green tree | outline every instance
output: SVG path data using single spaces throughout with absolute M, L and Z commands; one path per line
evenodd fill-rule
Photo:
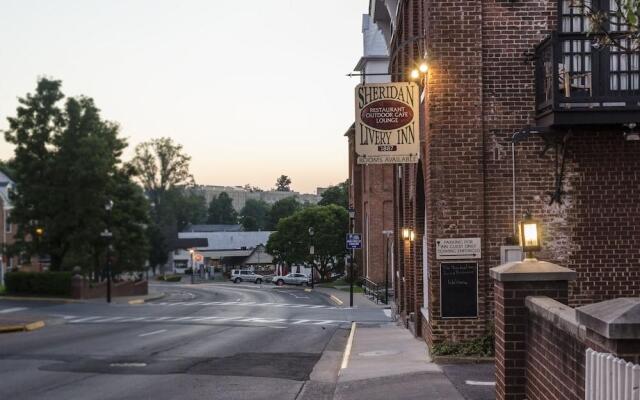
M 207 223 L 212 224 L 237 224 L 238 220 L 238 215 L 233 206 L 233 202 L 229 195 L 225 192 L 221 192 L 218 196 L 213 198 L 209 205 Z
M 602 46 L 614 46 L 619 47 L 625 50 L 632 50 L 637 51 L 640 47 L 640 0 L 615 0 L 610 8 L 607 4 L 603 10 L 594 6 L 595 2 L 582 0 L 572 0 L 571 5 L 574 9 L 583 14 L 590 20 L 589 28 L 589 32 L 594 35 L 595 41 Z
M 267 251 L 275 257 L 278 262 L 283 262 L 288 264 L 305 262 L 312 264 L 320 276 L 324 279 L 328 279 L 331 271 L 338 266 L 338 260 L 346 254 L 345 243 L 348 221 L 348 211 L 342 207 L 334 205 L 316 206 L 300 210 L 290 217 L 281 219 L 277 226 L 277 232 L 272 234 L 267 244 Z M 310 255 L 310 246 L 314 246 L 314 255 Z M 312 235 L 309 228 L 313 228 Z
M 130 170 L 122 167 L 120 157 L 127 143 L 120 138 L 118 126 L 102 119 L 93 101 L 87 97 L 67 98 L 62 108 L 59 103 L 65 98 L 61 91 L 61 82 L 44 78 L 38 82 L 35 94 L 29 94 L 19 101 L 16 117 L 9 118 L 9 129 L 4 134 L 8 142 L 15 144 L 15 156 L 12 165 L 17 188 L 12 193 L 13 206 L 12 220 L 18 227 L 15 247 L 30 254 L 48 254 L 51 258 L 51 270 L 68 269 L 78 264 L 89 270 L 99 271 L 104 264 L 105 244 L 99 233 L 108 227 L 114 231 L 114 254 L 118 255 L 120 269 L 140 269 L 142 264 L 134 252 L 146 250 L 147 242 L 143 227 L 147 220 L 146 202 L 131 180 Z M 109 201 L 114 201 L 113 213 L 110 218 L 104 206 Z
M 193 185 L 194 181 L 189 169 L 190 157 L 183 150 L 183 146 L 175 142 L 170 138 L 159 138 L 138 144 L 135 149 L 135 155 L 129 164 L 135 171 L 140 182 L 151 203 L 153 209 L 151 215 L 152 219 L 148 232 L 151 244 L 148 255 L 150 265 L 154 273 L 159 265 L 165 264 L 168 258 L 168 253 L 173 250 L 178 231 L 191 222 L 190 219 L 199 219 L 201 210 L 195 210 L 193 215 L 188 209 L 191 201 L 195 202 L 199 200 L 190 198 L 183 191 L 184 187 Z
M 334 204 L 348 209 L 349 204 L 348 187 L 348 180 L 335 186 L 331 186 L 324 191 L 321 195 L 321 199 L 318 205 L 327 205 Z
M 270 208 L 268 204 L 262 200 L 252 199 L 248 199 L 245 204 L 240 213 L 240 221 L 245 231 L 261 231 L 266 229 L 269 224 L 269 214 Z
M 135 155 L 130 164 L 137 170 L 139 178 L 145 191 L 149 196 L 152 201 L 158 204 L 163 200 L 163 196 L 167 191 L 180 186 L 187 186 L 192 185 L 194 181 L 189 169 L 189 165 L 191 157 L 184 153 L 182 145 L 176 143 L 170 138 L 159 138 L 138 144 L 135 149 Z
M 280 191 L 287 192 L 291 191 L 291 190 L 290 186 L 292 182 L 290 178 L 286 175 L 282 175 L 276 179 L 276 191 Z
M 294 214 L 294 213 L 302 208 L 302 206 L 296 198 L 292 196 L 277 201 L 271 206 L 268 217 L 268 224 L 267 229 L 271 230 L 275 230 L 278 223 L 281 219 L 288 217 Z

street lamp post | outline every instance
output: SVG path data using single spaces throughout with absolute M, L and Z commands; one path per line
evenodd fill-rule
M 100 235 L 105 238 L 107 242 L 106 253 L 106 263 L 107 285 L 107 292 L 106 296 L 107 303 L 111 303 L 111 241 L 113 235 L 110 229 L 111 229 L 113 201 L 109 200 L 105 205 L 105 209 L 107 212 L 107 228 Z
M 350 307 L 353 307 L 353 303 L 354 281 L 354 270 L 353 266 L 354 262 L 354 255 L 355 251 L 352 247 L 351 251 L 350 264 L 349 272 L 350 280 Z M 349 208 L 350 228 L 350 232 L 354 234 L 355 216 L 355 208 L 351 207 Z
M 382 232 L 386 238 L 386 249 L 385 272 L 385 305 L 389 303 L 388 295 L 389 281 L 389 269 L 391 253 L 389 243 L 390 245 L 390 238 L 393 233 L 393 230 L 386 230 Z
M 313 290 L 314 286 L 314 267 L 315 261 L 314 263 L 313 257 L 315 252 L 313 239 L 314 237 L 314 229 L 313 227 L 309 227 L 308 232 L 311 240 L 310 249 L 310 255 L 312 256 L 311 265 L 311 287 Z
M 190 255 L 190 259 L 191 275 L 191 284 L 193 284 L 195 283 L 195 279 L 194 277 L 195 273 L 195 269 L 193 260 L 194 250 L 192 249 L 189 250 Z

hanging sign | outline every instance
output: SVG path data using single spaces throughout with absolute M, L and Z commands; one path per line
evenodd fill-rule
M 355 105 L 356 111 L 355 134 L 355 148 L 358 164 L 378 164 L 417 163 L 419 158 L 419 91 L 416 83 L 402 82 L 390 83 L 359 84 L 355 90 Z
M 481 238 L 443 238 L 445 239 L 438 238 L 436 241 L 436 259 L 440 260 L 471 259 L 481 259 Z

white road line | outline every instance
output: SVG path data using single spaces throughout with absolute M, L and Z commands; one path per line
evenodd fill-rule
M 321 325 L 330 324 L 339 321 L 327 320 L 323 320 L 325 321 L 320 321 L 314 322 L 314 325 Z
M 117 321 L 121 323 L 125 322 L 129 322 L 142 321 L 146 319 L 146 317 L 135 317 L 131 318 L 127 318 L 119 321 Z
M 161 330 L 155 331 L 142 334 L 138 335 L 140 337 L 144 337 L 153 335 L 165 332 L 167 332 L 166 328 Z
M 116 320 L 127 318 L 125 317 L 109 317 L 107 318 L 99 319 L 91 321 L 92 322 L 99 322 L 97 323 L 107 322 L 118 321 Z
M 298 320 L 292 319 L 275 318 L 253 317 L 241 316 L 235 317 L 213 316 L 185 316 L 144 317 L 133 317 L 122 316 L 116 317 L 101 316 L 79 317 L 69 317 L 75 319 L 68 319 L 67 322 L 72 323 L 124 323 L 130 322 L 151 323 L 157 322 L 176 323 L 192 323 L 205 321 L 213 324 L 232 321 L 237 322 L 263 324 L 310 325 L 327 325 L 344 323 L 349 321 L 331 320 L 314 320 L 302 319 Z
M 14 307 L 16 308 L 11 308 L 2 310 L 1 309 L 0 314 L 5 314 L 20 311 L 28 309 L 25 307 Z
M 85 322 L 101 318 L 104 318 L 100 316 L 93 316 L 91 317 L 87 317 L 74 320 L 69 321 L 72 323 L 74 323 Z
M 467 380 L 466 379 L 465 384 L 469 385 L 486 386 L 495 386 L 496 383 L 492 381 L 479 381 Z

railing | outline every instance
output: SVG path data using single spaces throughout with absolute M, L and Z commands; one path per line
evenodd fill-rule
M 587 400 L 640 400 L 640 365 L 627 362 L 610 354 L 596 352 L 591 349 L 587 349 L 586 354 L 585 379 L 585 396 Z
M 631 111 L 636 112 L 632 117 L 613 114 L 587 121 L 581 118 L 572 120 L 560 121 L 553 119 L 557 123 L 620 123 L 638 117 L 637 111 L 640 111 L 640 52 L 621 48 L 613 45 L 597 48 L 593 45 L 594 37 L 578 33 L 561 33 L 555 32 L 537 46 L 535 55 L 536 111 L 538 118 L 553 113 L 578 111 L 606 111 L 610 112 Z
M 364 277 L 362 287 L 365 295 L 368 296 L 371 300 L 376 302 L 376 304 L 381 302 L 387 304 L 387 296 L 392 299 L 393 295 L 393 292 L 391 288 L 388 288 L 386 292 L 384 284 L 378 284 Z

